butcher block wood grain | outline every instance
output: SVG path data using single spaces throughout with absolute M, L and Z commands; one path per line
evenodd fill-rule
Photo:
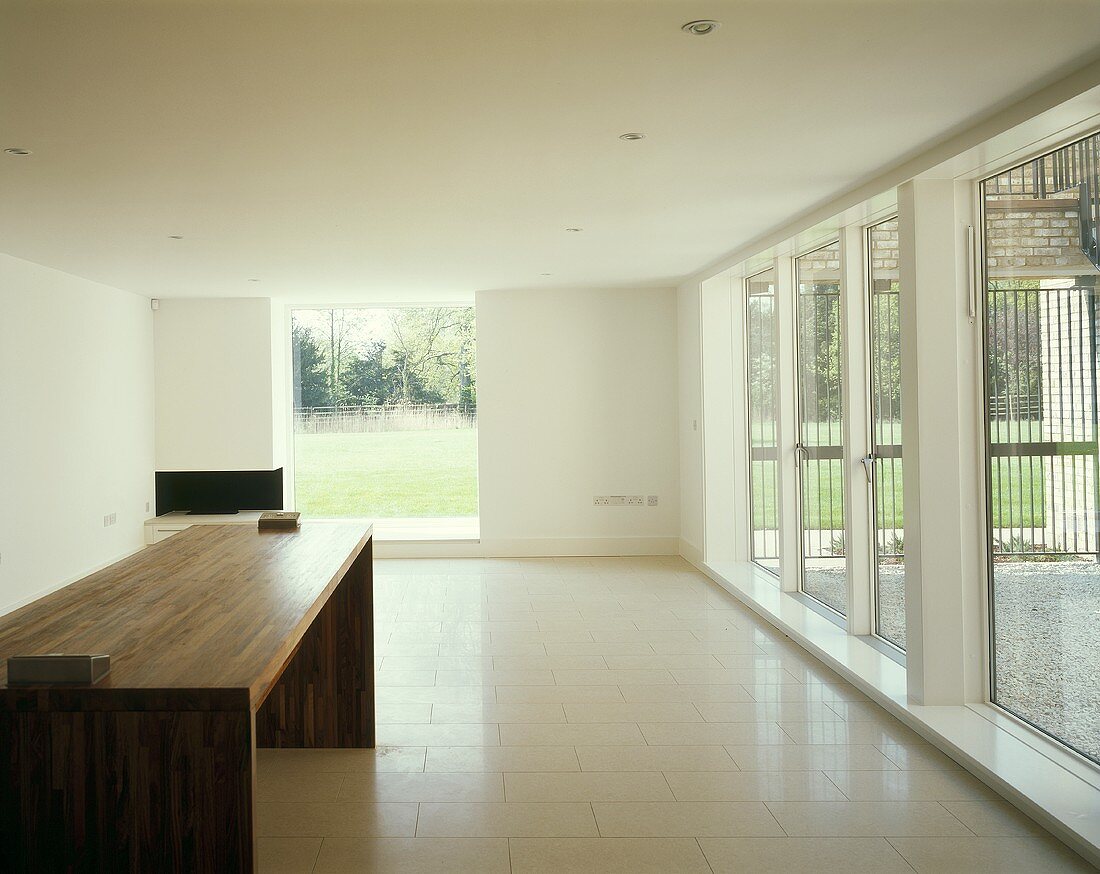
M 374 714 L 371 528 L 353 523 L 306 523 L 296 532 L 259 532 L 248 526 L 197 526 L 0 619 L 0 871 L 254 871 L 253 802 L 255 747 L 260 746 L 374 746 Z M 7 687 L 7 655 L 58 652 L 109 652 L 113 671 L 94 687 Z
M 375 743 L 374 717 L 373 592 L 370 584 L 372 544 L 368 542 L 301 641 L 296 653 L 266 697 L 256 716 L 257 745 L 261 747 L 373 747 Z

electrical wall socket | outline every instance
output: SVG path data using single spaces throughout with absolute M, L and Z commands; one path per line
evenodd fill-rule
M 117 523 L 117 513 L 111 513 L 103 517 L 103 523 L 104 527 L 109 527 Z
M 593 501 L 593 506 L 606 507 L 640 507 L 645 505 L 645 497 L 641 495 L 614 495 L 612 496 L 594 496 Z
M 648 506 L 653 507 L 658 506 L 658 495 L 648 495 L 646 502 Z

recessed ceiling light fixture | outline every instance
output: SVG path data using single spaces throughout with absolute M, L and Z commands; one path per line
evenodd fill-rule
M 637 132 L 627 132 L 619 135 L 619 139 L 629 141 L 635 141 L 644 139 L 647 136 L 643 133 Z
M 550 276 L 554 274 L 546 272 L 545 272 L 538 274 L 541 276 Z
M 577 227 L 567 227 L 564 231 L 571 232 L 580 232 L 584 229 Z
M 180 235 L 174 234 L 169 236 L 170 239 L 179 240 L 183 239 L 183 235 Z
M 721 27 L 721 23 L 715 20 L 702 19 L 688 22 L 681 26 L 681 30 L 688 34 L 698 36 L 703 36 L 711 34 Z
M 32 154 L 30 150 L 22 148 L 13 147 L 11 148 L 5 148 L 4 152 L 9 155 L 18 156 L 28 156 Z
M 261 280 L 258 278 L 250 278 L 246 281 L 253 283 L 259 283 Z

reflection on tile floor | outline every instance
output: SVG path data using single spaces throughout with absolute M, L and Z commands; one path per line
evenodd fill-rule
M 725 872 L 856 872 L 1089 871 L 1085 862 L 679 558 L 383 560 L 376 562 L 376 629 L 378 750 L 262 750 L 258 757 L 257 798 L 261 871 L 267 874 L 358 872 Z

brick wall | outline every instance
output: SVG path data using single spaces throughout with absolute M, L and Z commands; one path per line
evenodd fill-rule
M 986 251 L 988 275 L 992 278 L 1020 275 L 1023 270 L 1029 275 L 1049 274 L 1054 275 L 1074 274 L 1088 264 L 1080 248 L 1078 201 L 1075 197 L 1043 200 L 1009 199 L 1002 200 L 992 199 L 986 201 Z

